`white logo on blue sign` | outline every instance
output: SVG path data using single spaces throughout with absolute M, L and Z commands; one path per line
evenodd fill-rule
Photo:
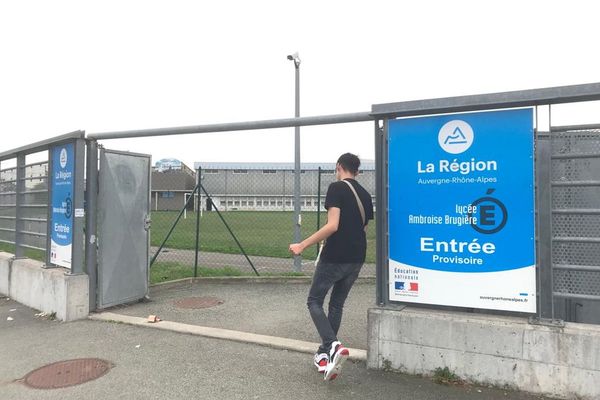
M 60 165 L 63 170 L 66 167 L 68 159 L 67 152 L 68 151 L 64 148 L 63 148 L 60 153 Z
M 473 142 L 474 134 L 472 127 L 464 121 L 460 120 L 452 120 L 443 125 L 438 134 L 438 141 L 441 148 L 446 152 L 452 154 L 459 154 L 464 152 L 470 148 Z

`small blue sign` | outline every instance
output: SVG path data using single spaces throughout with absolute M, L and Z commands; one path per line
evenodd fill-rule
M 389 125 L 389 223 L 390 299 L 395 300 L 459 306 L 530 311 L 536 301 L 522 298 L 521 293 L 535 293 L 534 199 L 533 158 L 533 109 L 518 109 L 393 120 Z M 419 282 L 417 294 L 403 292 L 395 283 L 409 279 Z
M 51 204 L 51 263 L 57 265 L 69 268 L 71 267 L 73 232 L 73 204 L 74 182 L 74 145 L 71 143 L 52 148 L 52 152 L 51 191 L 52 195 Z

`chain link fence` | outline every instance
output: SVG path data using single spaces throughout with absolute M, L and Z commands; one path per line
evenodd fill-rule
M 289 243 L 293 243 L 294 217 L 294 172 L 292 164 L 268 163 L 201 163 L 196 165 L 201 177 L 201 189 L 195 192 L 193 186 L 196 175 L 185 167 L 153 172 L 152 251 L 155 258 L 151 269 L 152 279 L 159 281 L 175 276 L 212 275 L 224 274 L 229 275 L 261 274 L 296 275 L 293 271 L 293 259 L 288 250 Z M 325 198 L 329 184 L 335 181 L 335 164 L 303 164 L 301 171 L 301 228 L 303 237 L 307 237 L 326 223 Z M 357 180 L 371 193 L 375 193 L 375 172 L 373 163 L 365 163 Z M 375 276 L 375 228 L 369 231 L 369 251 L 364 274 Z M 304 252 L 301 274 L 312 274 L 318 249 L 314 246 Z M 196 253 L 196 228 L 198 228 L 198 253 Z M 185 174 L 194 179 L 182 178 Z

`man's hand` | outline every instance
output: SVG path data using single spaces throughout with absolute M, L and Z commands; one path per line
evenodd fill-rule
M 304 248 L 301 243 L 295 243 L 289 245 L 289 251 L 296 256 L 301 254 L 304 249 Z

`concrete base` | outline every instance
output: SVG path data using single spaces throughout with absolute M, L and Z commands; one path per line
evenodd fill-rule
M 8 295 L 9 291 L 10 271 L 10 267 L 12 260 L 13 255 L 5 252 L 0 252 L 0 294 Z
M 367 366 L 374 369 L 391 368 L 411 374 L 433 375 L 436 369 L 446 367 L 460 378 L 475 383 L 504 387 L 568 399 L 600 399 L 600 326 L 568 323 L 564 328 L 532 325 L 524 318 L 495 316 L 410 308 L 398 309 L 370 309 L 368 315 L 369 336 Z
M 56 318 L 65 321 L 69 321 L 87 318 L 89 311 L 89 284 L 87 275 L 68 275 L 68 270 L 61 268 L 44 269 L 41 262 L 28 259 L 13 260 L 12 254 L 0 253 L 0 293 L 5 295 L 25 305 L 49 314 L 56 313 Z

